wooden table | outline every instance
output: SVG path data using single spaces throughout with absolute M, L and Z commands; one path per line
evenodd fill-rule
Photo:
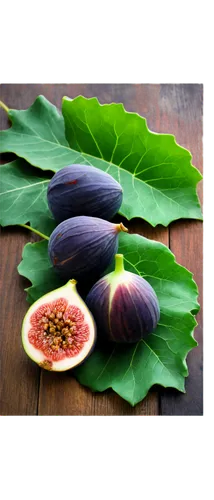
M 182 394 L 175 390 L 162 388 L 157 386 L 152 389 L 144 400 L 133 408 L 111 390 L 101 393 L 93 393 L 88 389 L 83 387 L 67 372 L 60 374 L 42 371 L 26 356 L 21 345 L 20 330 L 23 317 L 28 307 L 25 297 L 24 289 L 29 283 L 19 275 L 16 268 L 20 261 L 23 247 L 29 241 L 34 241 L 38 238 L 17 226 L 2 229 L 1 242 L 1 399 L 0 415 L 202 415 L 202 282 L 202 225 L 200 221 L 183 220 L 172 223 L 167 229 L 161 226 L 153 228 L 139 219 L 132 222 L 134 228 L 141 234 L 152 239 L 158 240 L 170 247 L 179 263 L 187 267 L 193 274 L 199 288 L 201 309 L 197 317 L 198 326 L 195 330 L 195 337 L 200 345 L 188 354 L 189 376 L 186 380 L 186 394 Z M 81 94 L 87 97 L 97 96 L 101 103 L 123 102 L 126 110 L 139 113 L 147 119 L 150 130 L 157 132 L 175 134 L 178 143 L 189 150 L 193 156 L 193 164 L 202 172 L 202 116 L 203 86 L 198 84 L 143 84 L 139 85 L 121 84 L 63 84 L 57 85 L 49 84 L 3 84 L 1 88 L 1 99 L 9 108 L 24 109 L 30 106 L 38 94 L 42 94 L 60 109 L 63 95 L 73 98 Z M 0 109 L 1 129 L 8 128 L 9 124 L 5 112 Z M 2 162 L 11 161 L 14 155 L 2 155 Z M 197 189 L 202 202 L 202 182 Z

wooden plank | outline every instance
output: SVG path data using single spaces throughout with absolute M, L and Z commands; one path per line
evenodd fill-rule
M 1 370 L 0 381 L 0 415 L 37 415 L 39 382 L 40 371 L 36 364 L 30 362 L 22 348 L 20 331 L 23 318 L 29 306 L 25 300 L 26 296 L 23 288 L 29 285 L 28 281 L 19 276 L 17 270 L 17 266 L 21 260 L 22 250 L 26 242 L 35 240 L 32 234 L 27 234 L 25 230 L 18 227 L 1 228 L 0 291 L 1 317 L 1 344 L 0 355 L 1 359 L 0 366 Z M 11 106 L 21 109 L 24 103 L 20 93 L 16 94 L 13 86 L 1 86 L 1 99 Z M 0 129 L 5 129 L 9 127 L 7 116 L 4 111 L 0 108 Z M 11 161 L 15 158 L 15 155 L 9 154 L 1 155 L 0 163 Z
M 186 394 L 179 393 L 174 390 L 166 390 L 161 392 L 161 411 L 162 415 L 203 415 L 203 380 L 202 375 L 203 363 L 202 340 L 202 288 L 203 236 L 202 221 L 177 221 L 170 225 L 170 247 L 175 255 L 178 262 L 186 267 L 194 274 L 194 278 L 199 288 L 199 302 L 201 306 L 200 312 L 197 316 L 198 326 L 195 330 L 195 337 L 199 344 L 197 348 L 193 349 L 189 354 L 187 358 L 189 372 L 189 376 L 186 381 Z M 167 129 L 161 131 L 169 132 L 173 132 L 178 143 L 189 150 L 193 154 L 192 163 L 202 172 L 203 163 L 202 152 L 202 117 L 203 85 L 192 84 L 194 85 L 161 85 L 161 91 L 160 98 L 161 120 L 167 124 Z M 198 192 L 201 203 L 202 201 L 202 185 L 201 181 L 198 187 Z
M 1 266 L 0 273 L 1 277 L 0 288 L 1 318 L 1 354 L 0 413 L 2 415 L 36 415 L 37 413 L 39 382 L 39 375 L 40 371 L 36 364 L 32 363 L 27 357 L 22 347 L 20 334 L 22 321 L 28 307 L 25 297 L 24 287 L 28 286 L 28 282 L 19 276 L 17 270 L 17 266 L 21 260 L 22 248 L 31 238 L 23 231 L 16 227 L 2 229 L 1 240 Z

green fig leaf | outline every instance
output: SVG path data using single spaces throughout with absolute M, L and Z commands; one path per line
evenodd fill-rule
M 138 235 L 120 234 L 119 252 L 124 254 L 126 270 L 130 271 L 144 277 L 153 287 L 157 294 L 160 305 L 161 314 L 159 323 L 155 331 L 144 340 L 132 345 L 115 345 L 107 344 L 103 346 L 98 343 L 94 351 L 85 363 L 76 369 L 74 373 L 79 382 L 95 391 L 104 391 L 110 387 L 133 406 L 143 399 L 154 384 L 159 384 L 165 387 L 173 387 L 185 393 L 184 381 L 188 373 L 186 358 L 189 351 L 198 344 L 192 334 L 197 323 L 193 316 L 200 309 L 197 301 L 198 291 L 196 284 L 193 280 L 192 275 L 188 270 L 176 263 L 174 255 L 166 246 L 158 242 L 150 240 Z M 28 289 L 28 300 L 35 300 L 45 293 L 62 285 L 50 264 L 47 252 L 47 242 L 43 241 L 35 244 L 27 244 L 23 253 L 23 259 L 18 268 L 19 273 L 26 277 L 32 282 L 32 286 Z
M 146 120 L 137 114 L 126 112 L 122 104 L 110 104 L 101 105 L 96 97 L 88 99 L 80 96 L 72 100 L 64 97 L 62 108 L 63 117 L 49 101 L 40 95 L 28 110 L 9 110 L 8 114 L 12 124 L 11 128 L 0 133 L 0 152 L 13 152 L 25 159 L 31 164 L 44 170 L 51 170 L 55 172 L 65 166 L 74 163 L 89 164 L 109 173 L 121 184 L 124 194 L 120 213 L 128 219 L 135 217 L 141 217 L 154 226 L 160 224 L 167 226 L 171 221 L 181 218 L 202 219 L 200 205 L 196 192 L 196 186 L 202 177 L 196 168 L 191 165 L 191 153 L 177 144 L 173 135 L 152 133 L 148 128 Z
M 38 170 L 33 168 L 23 160 L 19 159 L 10 163 L 0 166 L 0 224 L 3 226 L 18 224 L 24 224 L 28 222 L 36 229 L 42 231 L 46 235 L 50 235 L 56 225 L 47 203 L 47 187 L 51 177 L 46 174 L 38 175 Z
M 62 111 L 65 119 L 66 136 L 71 148 L 79 151 L 88 163 L 107 172 L 119 182 L 123 189 L 123 202 L 119 212 L 128 219 L 135 217 L 141 217 L 154 226 L 160 224 L 167 226 L 171 221 L 181 218 L 192 218 L 201 219 L 202 215 L 198 198 L 196 192 L 196 186 L 202 177 L 198 170 L 191 163 L 191 153 L 177 144 L 173 135 L 153 133 L 148 129 L 146 119 L 135 113 L 128 113 L 124 108 L 123 104 L 116 103 L 101 105 L 96 98 L 87 99 L 81 96 L 71 100 L 63 97 Z
M 48 242 L 45 240 L 34 243 L 27 243 L 23 250 L 22 256 L 22 260 L 18 266 L 18 271 L 20 275 L 26 277 L 33 285 L 25 289 L 27 293 L 27 301 L 31 304 L 45 294 L 61 286 L 64 284 L 57 275 L 54 270 L 48 256 Z

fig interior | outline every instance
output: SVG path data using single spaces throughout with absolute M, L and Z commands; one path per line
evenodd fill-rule
M 55 308 L 52 313 L 49 309 L 46 314 L 48 316 L 43 316 L 40 321 L 43 325 L 44 332 L 44 336 L 50 340 L 50 345 L 53 350 L 58 350 L 60 347 L 64 349 L 71 345 L 73 341 L 72 337 L 76 329 L 76 321 L 73 321 L 69 318 L 64 321 L 63 316 L 64 311 L 57 312 Z
M 69 305 L 66 299 L 58 299 L 51 303 L 44 304 L 36 311 L 32 315 L 30 319 L 31 325 L 32 326 L 28 334 L 29 342 L 37 348 L 44 352 L 47 357 L 57 361 L 65 358 L 74 356 L 79 353 L 85 343 L 89 338 L 89 328 L 87 324 L 84 320 L 84 316 L 80 309 L 75 305 Z

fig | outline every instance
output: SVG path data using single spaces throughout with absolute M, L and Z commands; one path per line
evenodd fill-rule
M 75 164 L 70 166 L 65 167 L 57 172 L 50 181 L 47 194 L 49 208 L 57 222 L 61 222 L 69 218 L 82 215 L 93 216 L 107 220 L 111 220 L 120 208 L 122 201 L 122 188 L 118 182 L 110 175 L 92 166 Z
M 45 295 L 36 301 L 28 310 L 23 321 L 22 330 L 22 341 L 24 349 L 28 356 L 41 367 L 47 370 L 58 371 L 64 371 L 75 367 L 84 361 L 91 351 L 95 343 L 96 335 L 96 329 L 94 320 L 88 308 L 79 295 L 76 289 L 76 281 L 72 279 L 65 285 Z
M 92 288 L 86 298 L 86 303 L 94 316 L 97 327 L 98 334 L 111 341 L 121 343 L 126 343 L 136 342 L 144 338 L 155 329 L 159 320 L 160 314 L 159 306 L 157 297 L 151 285 L 144 279 L 138 275 L 124 270 L 123 257 L 122 253 L 115 255 L 115 270 L 98 281 Z
M 121 224 L 116 224 L 97 218 L 85 216 L 78 216 L 66 220 L 60 223 L 54 230 L 50 237 L 48 249 L 50 258 L 55 270 L 58 272 L 63 279 L 68 279 L 72 277 L 76 279 L 87 278 L 93 274 L 97 277 L 106 269 L 111 262 L 118 248 L 118 235 L 120 231 L 129 231 Z

